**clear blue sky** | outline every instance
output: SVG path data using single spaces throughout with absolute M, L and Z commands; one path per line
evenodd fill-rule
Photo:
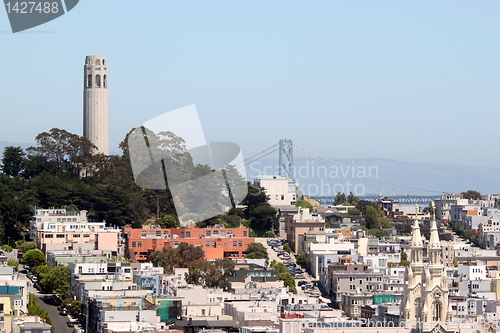
M 325 156 L 344 158 L 382 157 L 400 160 L 488 166 L 498 166 L 500 159 L 497 149 L 500 99 L 500 1 L 438 1 L 251 1 L 81 0 L 76 8 L 56 20 L 22 33 L 12 34 L 5 11 L 0 9 L 0 99 L 1 103 L 0 140 L 14 142 L 33 142 L 37 134 L 55 126 L 82 135 L 82 96 L 84 59 L 86 55 L 103 55 L 107 56 L 109 77 L 110 147 L 113 152 L 129 130 L 162 113 L 196 103 L 208 141 L 233 141 L 242 147 L 244 155 L 248 157 L 286 138 Z

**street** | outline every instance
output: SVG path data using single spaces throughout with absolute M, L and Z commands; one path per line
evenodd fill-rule
M 46 294 L 40 294 L 38 290 L 33 287 L 33 284 L 30 279 L 26 276 L 25 271 L 20 264 L 19 280 L 28 280 L 28 288 L 29 292 L 35 295 L 39 299 L 38 303 L 42 309 L 47 311 L 52 321 L 52 323 L 55 332 L 68 333 L 74 333 L 74 328 L 68 327 L 66 323 L 72 319 L 68 316 L 61 316 L 55 305 L 46 304 L 41 298 Z M 7 252 L 4 254 L 9 255 L 14 257 L 17 256 L 17 249 L 9 253 Z M 51 295 L 50 293 L 46 295 Z

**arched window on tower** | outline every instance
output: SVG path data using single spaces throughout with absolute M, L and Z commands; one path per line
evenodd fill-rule
M 101 60 L 97 59 L 96 58 L 95 65 L 100 65 L 100 61 Z
M 88 88 L 92 87 L 92 75 L 88 74 L 90 75 L 87 75 L 87 86 Z
M 440 301 L 434 301 L 433 304 L 433 321 L 438 322 L 442 320 L 441 315 L 442 309 L 442 305 Z
M 418 321 L 421 320 L 422 313 L 421 302 L 421 298 L 416 298 L 414 301 L 415 321 L 416 320 Z
M 95 79 L 96 87 L 101 87 L 101 78 L 99 74 L 97 74 Z
M 105 65 L 105 59 L 102 60 L 102 65 Z
M 107 88 L 107 75 L 103 75 L 103 87 L 106 88 Z

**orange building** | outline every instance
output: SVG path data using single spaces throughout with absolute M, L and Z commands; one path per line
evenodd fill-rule
M 124 233 L 126 240 L 128 256 L 132 262 L 146 262 L 150 261 L 149 256 L 154 251 L 161 250 L 166 246 L 173 247 L 177 247 L 180 243 L 185 242 L 202 248 L 205 254 L 205 259 L 212 260 L 226 258 L 244 258 L 243 252 L 247 249 L 248 244 L 255 242 L 255 238 L 249 238 L 249 228 L 226 228 L 218 226 L 216 227 L 183 229 L 171 228 L 125 228 Z

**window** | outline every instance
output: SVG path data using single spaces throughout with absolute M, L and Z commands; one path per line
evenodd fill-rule
M 209 237 L 211 236 L 211 231 L 210 230 L 206 230 L 206 236 Z
M 156 232 L 156 236 L 161 236 L 161 230 L 157 230 Z
M 85 238 L 89 238 L 90 236 L 90 234 L 83 234 L 84 239 Z
M 53 234 L 46 234 L 45 233 L 44 238 L 53 238 Z
M 169 234 L 168 230 L 164 230 L 163 233 L 164 235 L 168 235 Z
M 186 237 L 189 238 L 191 237 L 191 232 L 190 231 L 186 231 Z
M 147 232 L 143 230 L 141 233 L 141 237 L 142 235 L 143 237 L 147 235 Z
M 205 315 L 205 309 L 201 309 L 201 315 Z
M 355 288 L 356 290 L 355 285 L 351 285 L 349 286 L 350 290 L 355 290 Z
M 74 233 L 73 238 L 80 238 L 80 234 L 75 234 Z
M 142 246 L 142 241 L 138 241 L 137 247 L 141 248 Z
M 132 245 L 130 246 L 135 247 L 136 247 L 136 242 L 134 241 L 132 241 Z
M 214 235 L 218 235 L 219 231 L 218 230 L 214 230 L 213 233 Z
M 65 238 L 65 235 L 63 234 L 58 234 L 57 233 L 56 238 Z
M 247 231 L 243 231 L 243 237 L 247 237 Z
M 185 238 L 185 233 L 186 232 L 182 231 L 180 233 L 180 238 Z
M 22 303 L 22 301 L 20 300 L 14 300 L 14 307 L 21 307 Z
M 103 84 L 104 88 L 107 88 L 107 75 L 103 75 Z
M 238 246 L 240 247 L 244 246 L 242 244 L 242 241 L 238 241 Z
M 206 241 L 205 246 L 208 247 L 210 246 L 210 241 Z
M 90 75 L 87 75 L 87 87 L 90 88 L 92 87 L 92 75 L 88 74 Z

